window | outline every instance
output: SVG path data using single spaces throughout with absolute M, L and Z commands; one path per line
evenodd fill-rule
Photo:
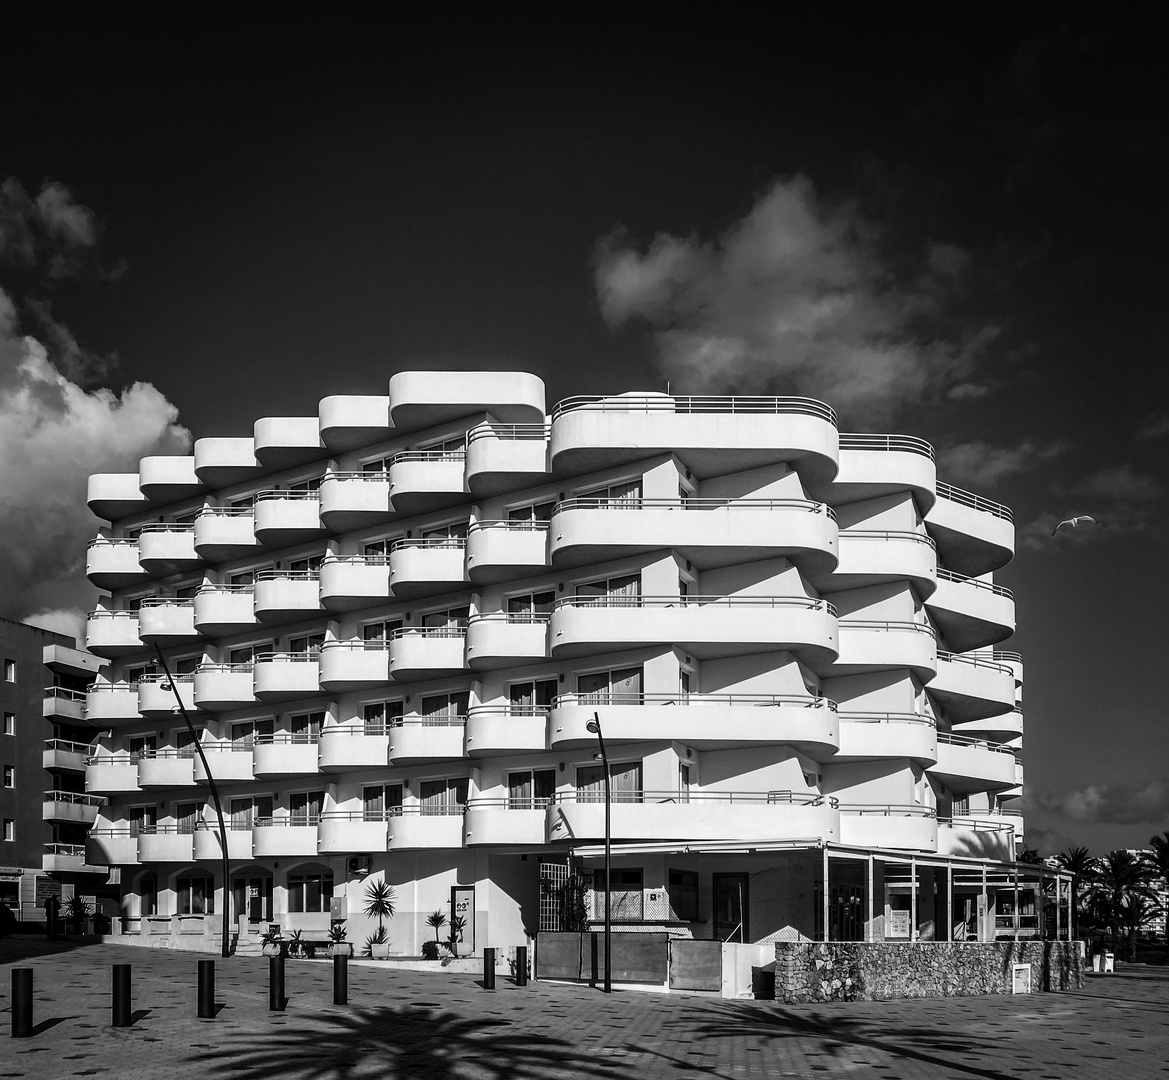
M 543 769 L 508 772 L 508 809 L 539 809 L 547 806 L 555 794 L 556 784 L 556 769 Z
M 288 874 L 288 912 L 293 913 L 317 913 L 329 911 L 334 887 L 333 873 L 325 871 L 294 874 Z
M 176 729 L 172 736 L 172 743 L 180 752 L 180 756 L 189 757 L 194 757 L 196 753 L 195 746 L 202 738 L 205 728 L 195 727 L 193 736 L 190 730 L 186 728 Z
M 545 621 L 553 610 L 555 599 L 555 592 L 550 590 L 507 597 L 507 611 L 509 621 L 522 622 Z
M 691 784 L 691 766 L 688 764 L 679 763 L 679 781 L 678 802 L 689 802 L 689 795 Z
M 696 872 L 671 869 L 668 872 L 668 895 L 671 919 L 692 922 L 699 920 L 699 878 Z
M 682 668 L 679 672 L 679 683 L 680 693 L 683 699 L 687 699 L 692 691 L 692 674 L 689 670 Z
M 234 748 L 240 750 L 251 749 L 258 737 L 267 737 L 273 735 L 274 723 L 272 717 L 263 719 L 243 721 L 232 724 L 230 730 L 231 740 Z
M 302 573 L 309 574 L 318 572 L 324 559 L 324 554 L 318 554 L 292 560 L 288 564 L 289 571 L 293 573 Z
M 16 718 L 14 713 L 6 711 L 3 715 L 3 734 L 9 736 L 15 736 L 15 722 Z
M 157 807 L 153 805 L 143 805 L 141 806 L 132 806 L 127 809 L 128 824 L 131 836 L 137 836 L 143 833 L 153 833 L 157 826 Z
M 363 786 L 363 816 L 365 821 L 381 821 L 393 816 L 400 815 L 403 802 L 403 784 L 390 784 Z
M 202 662 L 202 654 L 199 655 L 181 658 L 176 660 L 173 665 L 173 673 L 176 675 L 186 675 L 193 674 Z
M 231 574 L 229 580 L 230 585 L 235 586 L 250 586 L 254 585 L 255 577 L 255 570 L 248 570 L 241 572 Z
M 444 610 L 428 612 L 421 617 L 421 625 L 426 628 L 445 628 L 450 630 L 452 634 L 461 632 L 465 629 L 470 613 L 470 606 L 462 606 Z
M 257 656 L 272 650 L 272 642 L 263 642 L 231 648 L 229 652 L 229 664 L 251 664 Z
M 952 814 L 958 816 L 964 816 L 969 814 L 969 797 L 953 798 L 952 809 Z
M 12 683 L 16 683 L 16 676 L 17 670 L 16 661 L 9 658 L 4 658 L 4 681 Z
M 388 470 L 389 466 L 393 460 L 391 456 L 386 458 L 376 458 L 363 463 L 361 471 L 368 474 L 385 474 Z
M 467 778 L 450 778 L 438 780 L 420 782 L 419 790 L 420 813 L 424 815 L 441 815 L 462 813 L 467 800 L 468 782 Z
M 508 510 L 508 521 L 513 523 L 532 522 L 547 522 L 551 520 L 555 504 L 553 500 L 545 502 L 514 508 Z
M 613 802 L 642 802 L 642 765 L 641 761 L 623 763 L 609 763 L 610 784 Z M 605 797 L 604 784 L 604 773 L 601 765 L 577 767 L 577 800 L 583 802 L 603 802 Z
M 425 724 L 440 726 L 447 723 L 462 722 L 466 717 L 469 706 L 469 692 L 459 692 L 422 696 L 419 710 Z
M 635 508 L 642 496 L 641 478 L 637 477 L 632 479 L 613 483 L 608 485 L 578 493 L 575 497 L 582 499 L 598 500 L 602 502 Z
M 137 684 L 141 678 L 154 674 L 159 674 L 158 666 L 153 662 L 145 664 L 131 665 L 126 667 L 125 672 L 125 676 L 126 682 L 133 686 Z
M 383 620 L 362 625 L 363 640 L 368 643 L 381 643 L 388 642 L 392 636 L 394 631 L 401 628 L 404 624 L 401 618 Z
M 461 520 L 425 528 L 420 531 L 420 536 L 424 539 L 439 540 L 444 539 L 457 540 L 466 538 L 468 530 L 468 521 Z
M 363 713 L 365 734 L 372 735 L 381 735 L 386 733 L 386 729 L 390 727 L 399 726 L 404 713 L 404 703 L 400 700 L 389 700 L 364 704 Z
M 641 584 L 640 574 L 631 574 L 595 581 L 579 583 L 574 587 L 576 597 L 593 599 L 598 603 L 605 603 L 611 606 L 636 604 Z
M 466 447 L 466 435 L 462 434 L 458 436 L 418 447 L 421 452 L 431 454 L 441 454 L 443 460 L 459 460 L 464 456 Z
M 228 500 L 228 507 L 235 509 L 250 509 L 254 508 L 256 497 L 256 493 L 255 492 L 233 497 Z
M 556 678 L 532 680 L 509 684 L 509 703 L 513 710 L 529 710 L 543 712 L 549 711 L 557 694 L 558 683 Z
M 3 788 L 15 788 L 15 768 L 11 765 L 5 765 L 3 768 Z
M 15 820 L 8 817 L 3 820 L 3 841 L 8 842 L 15 842 Z
M 176 884 L 178 911 L 179 915 L 200 914 L 214 914 L 214 881 L 210 876 L 191 875 L 178 878 Z
M 230 828 L 234 830 L 250 830 L 258 822 L 270 822 L 273 816 L 273 798 L 269 795 L 252 796 L 232 798 L 230 804 Z
M 320 476 L 310 478 L 294 482 L 288 485 L 288 490 L 292 492 L 318 492 L 323 478 Z
M 635 667 L 577 675 L 577 694 L 582 704 L 642 704 L 642 667 Z
M 393 545 L 402 536 L 394 535 L 366 542 L 363 548 L 363 555 L 368 559 L 383 559 L 387 558 Z
M 289 716 L 286 721 L 288 733 L 293 743 L 316 743 L 319 739 L 320 731 L 325 716 L 324 712 L 313 712 L 311 713 L 297 714 Z
M 288 643 L 288 653 L 315 659 L 324 643 L 325 637 L 324 632 L 320 633 L 290 637 Z
M 197 594 L 199 590 L 202 586 L 202 582 L 196 582 L 175 588 L 174 593 L 175 600 L 180 600 L 193 599 Z
M 324 795 L 322 791 L 291 793 L 289 797 L 290 824 L 294 826 L 317 826 L 323 805 Z
M 192 802 L 186 803 L 177 803 L 175 813 L 177 832 L 181 834 L 194 834 L 199 817 L 199 804 Z
M 640 921 L 644 917 L 643 894 L 643 870 L 638 869 L 612 869 L 611 874 L 611 889 L 609 893 L 610 913 L 612 921 Z M 605 891 L 604 870 L 596 870 L 593 877 L 594 905 L 593 919 L 604 919 L 605 905 L 604 895 Z
M 126 746 L 130 756 L 131 763 L 135 763 L 144 757 L 152 757 L 157 747 L 157 739 L 153 734 L 144 736 L 131 736 L 126 739 Z

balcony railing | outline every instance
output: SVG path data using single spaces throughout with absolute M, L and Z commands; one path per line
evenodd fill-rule
M 466 807 L 468 811 L 487 809 L 520 810 L 542 810 L 552 804 L 553 797 L 476 797 L 468 800 Z
M 429 537 L 425 538 L 404 538 L 394 541 L 390 547 L 391 552 L 407 549 L 423 548 L 428 549 L 464 549 L 466 545 L 466 539 L 462 537 Z
M 319 501 L 320 496 L 318 490 L 279 490 L 273 489 L 257 492 L 255 496 L 255 502 L 274 500 L 296 500 Z
M 139 533 L 165 533 L 194 535 L 194 525 L 171 522 L 151 522 L 140 525 Z
M 841 450 L 849 449 L 856 450 L 915 453 L 935 461 L 934 449 L 930 443 L 917 437 L 895 434 L 840 433 L 839 444 Z
M 283 580 L 296 581 L 319 581 L 319 570 L 300 570 L 270 569 L 256 572 L 255 581 L 279 581 Z
M 789 705 L 812 709 L 827 709 L 835 713 L 838 707 L 836 702 L 824 697 L 789 695 L 737 693 L 717 694 L 635 694 L 598 692 L 560 695 L 554 699 L 552 708 L 579 706 L 692 706 L 696 707 L 709 706 L 773 707 Z M 476 709 L 499 708 L 514 712 L 518 706 L 476 706 Z M 542 714 L 548 710 L 538 707 L 525 707 Z
M 323 812 L 320 817 L 321 822 L 338 821 L 371 822 L 379 822 L 390 821 L 403 816 L 404 810 L 403 806 L 394 806 L 378 810 L 371 809 L 353 810 L 331 810 Z
M 64 803 L 68 804 L 100 807 L 106 805 L 108 800 L 104 797 L 83 793 L 50 790 L 44 792 L 44 801 Z
M 47 698 L 67 701 L 72 702 L 85 703 L 87 695 L 85 691 L 79 691 L 57 686 L 44 687 L 44 696 Z
M 915 542 L 936 550 L 936 545 L 932 537 L 925 534 L 907 530 L 846 530 L 840 534 L 842 541 L 855 539 L 885 541 L 893 540 Z
M 995 662 L 1007 663 L 1011 662 L 1020 663 L 1024 662 L 1022 654 L 1016 651 L 994 651 L 991 656 Z
M 492 520 L 482 520 L 471 523 L 468 527 L 468 534 L 488 529 L 508 531 L 545 531 L 549 528 L 550 522 L 541 520 L 511 520 L 496 519 Z
M 959 584 L 971 586 L 992 592 L 993 594 L 1013 599 L 1013 594 L 1010 589 L 1003 586 L 960 575 L 944 569 L 939 568 L 937 574 L 939 579 Z
M 686 791 L 616 790 L 611 792 L 611 801 L 615 803 L 636 803 L 640 804 L 669 803 L 683 804 L 695 802 L 766 805 L 786 804 L 791 805 L 819 806 L 827 805 L 835 810 L 840 805 L 836 798 L 819 794 L 779 790 L 763 792 L 753 791 Z M 558 792 L 549 799 L 549 805 L 581 803 L 603 803 L 605 799 L 604 790 Z
M 318 745 L 320 736 L 318 732 L 310 732 L 294 733 L 282 732 L 270 734 L 258 734 L 253 737 L 254 745 L 258 746 L 271 745 Z
M 698 607 L 793 607 L 817 611 L 826 610 L 832 617 L 837 614 L 835 607 L 829 602 L 818 598 L 782 596 L 738 596 L 710 595 L 665 596 L 612 594 L 600 596 L 579 595 L 561 598 L 555 601 L 555 608 L 578 607 L 664 608 L 693 606 Z
M 390 639 L 395 640 L 412 637 L 445 638 L 464 637 L 467 630 L 465 624 L 449 625 L 451 626 L 431 627 L 422 626 L 416 627 L 403 627 L 397 628 L 391 632 Z M 366 643 L 381 647 L 382 643 Z
M 404 451 L 394 455 L 390 461 L 390 465 L 412 462 L 443 462 L 464 461 L 466 456 L 464 449 L 453 450 L 427 451 L 423 450 L 415 451 Z
M 949 484 L 939 481 L 936 486 L 937 495 L 965 506 L 991 514 L 1013 523 L 1013 514 L 1009 507 L 977 495 Z
M 85 846 L 59 843 L 46 843 L 44 846 L 45 853 L 55 856 L 79 858 L 84 858 L 85 854 Z
M 877 724 L 892 724 L 896 723 L 911 724 L 919 724 L 931 727 L 936 725 L 934 718 L 926 715 L 909 712 L 873 712 L 840 710 L 839 714 L 842 721 L 850 723 Z
M 51 751 L 56 751 L 87 756 L 94 750 L 93 744 L 82 743 L 58 739 L 49 739 L 44 742 L 44 749 Z
M 916 805 L 839 803 L 839 808 L 842 814 L 857 816 L 884 817 L 911 817 L 932 819 L 937 817 L 935 808 Z
M 618 511 L 652 509 L 665 509 L 708 512 L 721 510 L 768 511 L 787 509 L 800 510 L 816 514 L 825 514 L 832 520 L 836 519 L 835 512 L 826 504 L 809 500 L 787 499 L 657 498 L 577 498 L 564 500 L 556 503 L 552 511 L 553 515 L 574 510 L 607 510 Z
M 1013 757 L 1017 760 L 1021 760 L 1018 753 L 1006 746 L 985 740 L 981 740 L 968 736 L 961 736 L 943 732 L 939 732 L 937 737 L 939 743 L 952 745 L 973 747 Z
M 855 629 L 915 633 L 919 633 L 936 639 L 936 633 L 932 625 L 909 621 L 861 620 L 848 618 L 840 621 L 841 630 Z
M 277 816 L 267 816 L 263 817 L 257 816 L 252 819 L 252 827 L 256 828 L 283 827 L 291 828 L 316 827 L 319 823 L 322 814 L 303 814 L 289 814 Z
M 253 516 L 254 510 L 253 505 L 239 505 L 241 506 L 205 507 L 199 511 L 197 517 L 244 517 Z
M 938 661 L 962 663 L 1003 673 L 1010 675 L 1014 672 L 1005 664 L 996 662 L 999 657 L 1004 657 L 1002 653 L 994 653 L 995 660 L 989 660 L 985 657 L 972 654 L 961 654 L 944 651 L 938 651 Z
M 468 445 L 478 440 L 487 438 L 511 440 L 524 440 L 547 441 L 550 436 L 550 425 L 542 424 L 491 424 L 490 426 L 478 427 L 470 430 L 467 435 L 467 441 Z
M 700 396 L 680 397 L 628 394 L 617 397 L 591 396 L 574 396 L 557 403 L 552 414 L 553 421 L 566 413 L 582 409 L 624 413 L 646 411 L 686 414 L 701 413 L 714 413 L 793 414 L 814 416 L 827 421 L 835 426 L 838 422 L 835 412 L 830 406 L 814 399 L 798 397 L 740 396 Z
M 138 760 L 148 759 L 153 760 L 175 760 L 192 759 L 198 753 L 193 745 L 182 747 L 147 748 L 137 752 L 134 756 Z

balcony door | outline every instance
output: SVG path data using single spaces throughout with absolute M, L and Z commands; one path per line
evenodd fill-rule
M 642 704 L 642 682 L 643 668 L 637 667 L 582 674 L 577 677 L 577 695 L 581 704 Z
M 750 941 L 749 924 L 749 875 L 743 873 L 717 874 L 713 874 L 713 921 L 714 937 L 720 941 L 746 943 Z
M 447 779 L 420 782 L 419 790 L 420 814 L 425 815 L 445 815 L 462 813 L 467 800 L 469 782 L 467 778 L 451 778 Z

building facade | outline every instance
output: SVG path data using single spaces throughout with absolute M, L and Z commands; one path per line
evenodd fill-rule
M 86 692 L 103 661 L 79 649 L 71 637 L 0 617 L 0 832 L 0 899 L 27 921 L 43 918 L 42 904 L 49 893 L 67 899 L 75 894 L 86 899 L 92 910 L 99 897 L 117 896 L 117 888 L 110 888 L 108 866 L 88 864 L 85 857 L 85 836 L 103 800 L 85 792 L 85 762 L 99 733 L 85 719 Z
M 396 888 L 391 953 L 418 954 L 435 911 L 463 920 L 460 952 L 522 944 L 539 930 L 602 918 L 605 779 L 591 720 L 605 737 L 612 801 L 612 915 L 618 926 L 732 940 L 994 936 L 995 883 L 1012 890 L 1015 932 L 1023 909 L 1013 859 L 1021 824 L 1009 801 L 1021 793 L 1021 659 L 993 649 L 1014 631 L 1014 599 L 992 577 L 1013 555 L 1013 525 L 1007 508 L 938 481 L 931 446 L 911 436 L 840 434 L 832 408 L 807 399 L 628 394 L 565 400 L 547 412 L 541 380 L 519 372 L 398 372 L 383 396 L 324 398 L 315 417 L 258 419 L 250 437 L 198 439 L 191 456 L 143 458 L 138 473 L 92 475 L 88 504 L 108 524 L 88 548 L 89 579 L 110 593 L 89 617 L 87 647 L 110 664 L 88 695 L 88 718 L 109 731 L 87 768 L 88 790 L 109 800 L 91 835 L 92 857 L 123 868 L 125 932 L 175 942 L 227 905 L 241 943 L 271 922 L 321 938 L 332 920 L 345 917 L 358 947 L 376 924 L 362 915 L 368 883 L 383 878 Z M 232 880 L 225 886 L 206 770 L 222 789 Z M 160 649 L 198 731 L 199 757 L 155 657 Z

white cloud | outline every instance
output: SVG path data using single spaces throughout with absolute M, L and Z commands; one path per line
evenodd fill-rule
M 999 333 L 993 325 L 946 336 L 933 324 L 960 285 L 969 256 L 954 245 L 936 244 L 920 256 L 911 276 L 899 277 L 881 251 L 879 230 L 850 203 L 835 204 L 819 197 L 806 177 L 776 181 L 745 216 L 714 243 L 662 234 L 641 252 L 619 231 L 598 244 L 596 256 L 596 286 L 603 316 L 614 329 L 640 317 L 653 328 L 658 361 L 665 375 L 683 392 L 797 393 L 821 397 L 837 407 L 848 422 L 886 422 L 905 404 L 933 399 L 967 380 L 977 359 Z
M 1037 794 L 1034 798 L 1038 805 L 1078 822 L 1130 824 L 1147 823 L 1158 826 L 1169 814 L 1169 781 L 1162 779 L 1152 779 L 1142 782 L 1092 785 L 1063 792 L 1050 791 Z
M 1143 419 L 1135 434 L 1135 438 L 1142 441 L 1155 441 L 1169 436 L 1169 409 L 1158 413 L 1153 413 Z
M 1131 463 L 1125 463 L 1120 465 L 1097 470 L 1087 475 L 1073 487 L 1072 494 L 1114 502 L 1154 502 L 1162 497 L 1163 489 L 1159 481 L 1148 475 L 1137 473 Z
M 982 440 L 974 440 L 949 446 L 939 451 L 939 478 L 960 485 L 969 485 L 980 494 L 988 494 L 1004 479 L 1030 470 L 1059 456 L 1067 450 L 1067 444 L 1060 442 L 1043 443 L 1033 439 L 1025 439 L 1012 446 L 998 446 Z
M 85 638 L 86 614 L 85 608 L 79 607 L 68 609 L 54 609 L 39 611 L 27 616 L 23 621 L 28 624 L 72 637 L 83 647 Z

